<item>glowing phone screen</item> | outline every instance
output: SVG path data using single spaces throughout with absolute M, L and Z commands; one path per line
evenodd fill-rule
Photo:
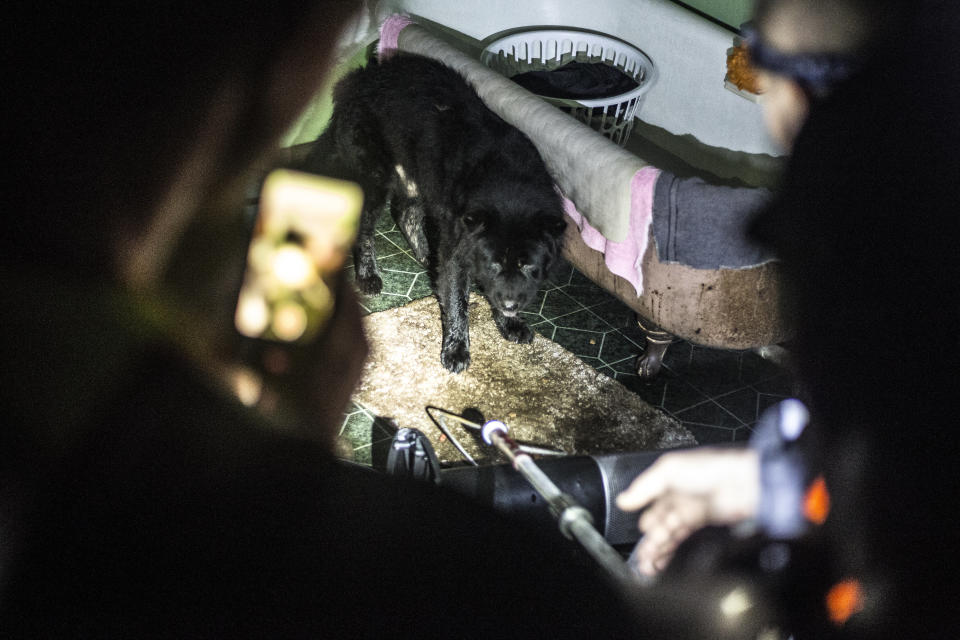
M 268 175 L 261 190 L 259 211 L 248 252 L 246 269 L 238 300 L 235 317 L 236 328 L 244 336 L 289 343 L 308 340 L 319 332 L 332 314 L 335 302 L 331 289 L 332 276 L 340 270 L 355 238 L 362 202 L 362 190 L 355 183 L 289 170 L 275 170 Z

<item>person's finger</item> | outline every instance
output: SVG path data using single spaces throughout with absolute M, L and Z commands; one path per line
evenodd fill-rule
M 645 575 L 655 575 L 669 563 L 681 541 L 671 537 L 663 531 L 658 530 L 659 535 L 647 537 L 638 545 L 636 556 L 638 570 Z
M 667 453 L 661 456 L 632 482 L 629 487 L 618 495 L 616 499 L 617 507 L 625 511 L 634 511 L 642 508 L 663 494 L 669 489 L 670 481 L 674 465 L 674 454 Z
M 650 505 L 640 518 L 638 523 L 641 531 L 646 533 L 658 529 L 673 531 L 682 528 L 692 529 L 701 527 L 707 524 L 709 513 L 709 505 L 707 500 L 702 497 L 679 493 L 670 493 Z
M 705 499 L 681 494 L 671 494 L 659 500 L 649 507 L 640 519 L 639 526 L 644 535 L 637 547 L 636 556 L 639 570 L 646 575 L 654 575 L 666 566 L 679 545 L 694 532 L 706 524 L 709 514 L 709 505 Z
M 639 509 L 670 491 L 681 489 L 693 493 L 701 493 L 713 490 L 721 478 L 716 475 L 722 470 L 722 466 L 728 459 L 726 451 L 719 451 L 710 447 L 665 453 L 635 479 L 627 489 L 617 496 L 616 505 L 626 511 Z
M 672 507 L 665 517 L 665 524 L 671 531 L 674 537 L 678 537 L 680 531 L 684 530 L 688 531 L 701 528 L 707 524 L 710 516 L 710 509 L 709 502 L 706 498 L 699 496 L 692 496 L 685 494 L 679 494 L 672 501 Z

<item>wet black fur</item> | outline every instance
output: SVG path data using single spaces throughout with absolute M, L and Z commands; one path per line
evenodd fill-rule
M 559 252 L 564 223 L 561 202 L 539 153 L 526 136 L 490 111 L 460 75 L 437 61 L 405 53 L 348 74 L 334 89 L 334 112 L 329 126 L 316 142 L 304 167 L 308 170 L 359 182 L 366 196 L 354 255 L 357 287 L 365 294 L 379 294 L 382 287 L 374 247 L 374 229 L 381 211 L 387 206 L 418 259 L 427 267 L 434 293 L 440 303 L 443 334 L 441 362 L 449 371 L 460 372 L 470 365 L 467 301 L 473 283 L 489 300 L 496 325 L 506 340 L 523 343 L 532 341 L 532 332 L 517 313 L 536 298 L 537 291 Z M 398 164 L 417 191 L 411 191 L 396 169 Z

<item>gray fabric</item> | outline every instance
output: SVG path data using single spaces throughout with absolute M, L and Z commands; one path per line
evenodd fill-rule
M 663 262 L 675 262 L 701 269 L 744 268 L 756 266 L 774 259 L 772 252 L 750 240 L 747 231 L 754 216 L 771 198 L 771 191 L 762 188 L 734 187 L 709 184 L 697 177 L 682 178 L 663 170 L 657 181 L 654 192 L 652 225 L 659 259 Z

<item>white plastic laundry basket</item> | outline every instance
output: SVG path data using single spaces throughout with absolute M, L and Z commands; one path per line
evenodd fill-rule
M 507 77 L 530 71 L 552 70 L 573 61 L 588 63 L 602 62 L 620 70 L 637 82 L 637 87 L 625 93 L 603 98 L 574 100 L 540 96 L 546 101 L 567 111 L 622 147 L 626 143 L 633 125 L 634 118 L 645 94 L 654 80 L 654 67 L 651 59 L 638 49 L 622 41 L 596 33 L 558 29 L 542 29 L 514 33 L 491 42 L 481 52 L 481 63 Z

